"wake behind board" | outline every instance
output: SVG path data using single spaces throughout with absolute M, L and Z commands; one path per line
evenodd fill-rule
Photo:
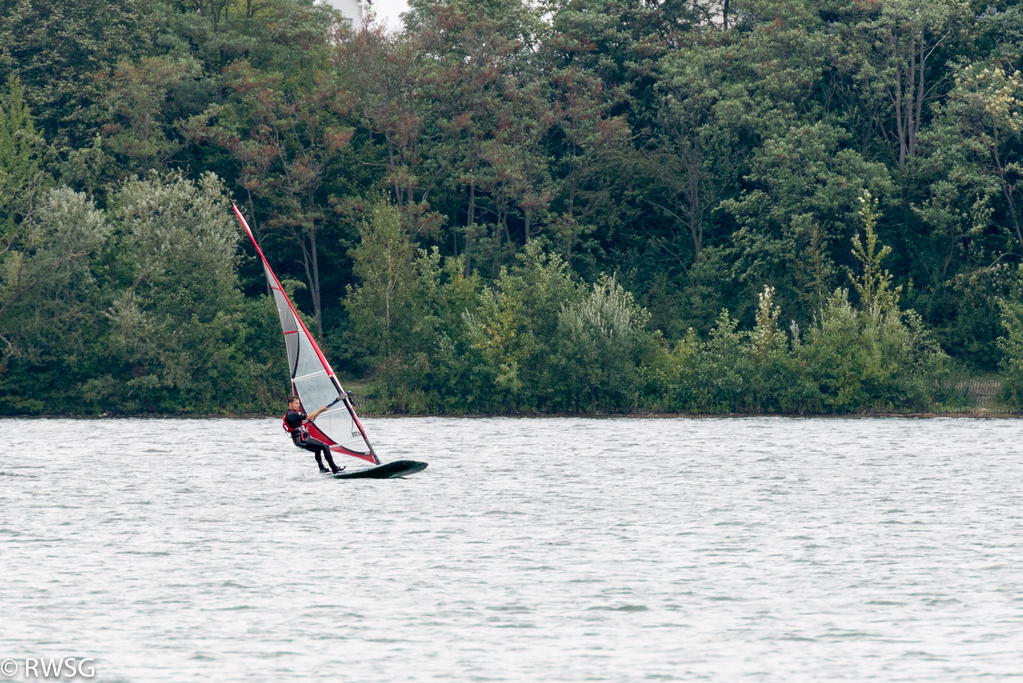
M 356 479 L 360 478 L 381 479 L 404 477 L 423 471 L 428 465 L 427 463 L 408 460 L 399 460 L 374 467 L 350 471 L 348 470 L 327 476 L 337 479 Z

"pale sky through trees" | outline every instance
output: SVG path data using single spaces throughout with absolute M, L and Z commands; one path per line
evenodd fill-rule
M 391 31 L 399 31 L 402 27 L 400 14 L 409 10 L 407 0 L 318 0 L 339 10 L 346 16 L 352 19 L 357 7 L 361 3 L 363 15 L 370 9 L 375 15 L 377 23 L 383 24 Z
M 402 26 L 400 17 L 400 13 L 407 12 L 409 8 L 406 0 L 374 0 L 372 6 L 379 23 L 386 25 L 389 30 L 394 31 L 400 30 Z

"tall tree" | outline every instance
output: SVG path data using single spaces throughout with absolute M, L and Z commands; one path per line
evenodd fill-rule
M 324 172 L 332 157 L 347 146 L 353 134 L 342 119 L 351 107 L 347 92 L 340 89 L 335 81 L 321 71 L 308 89 L 295 92 L 281 86 L 281 77 L 257 73 L 244 62 L 232 67 L 231 87 L 238 99 L 228 108 L 214 107 L 182 124 L 181 131 L 196 145 L 213 144 L 229 151 L 238 168 L 238 184 L 252 197 L 263 201 L 267 215 L 265 227 L 283 232 L 300 249 L 302 266 L 312 300 L 318 335 L 323 338 L 323 308 L 321 284 L 319 230 L 330 215 L 327 198 L 323 192 Z
M 12 393 L 5 408 L 39 410 L 43 405 L 34 395 L 33 381 L 26 382 L 23 374 L 36 375 L 34 384 L 54 382 L 50 389 L 62 399 L 73 390 L 72 381 L 90 361 L 85 345 L 100 303 L 96 283 L 89 265 L 105 244 L 110 231 L 106 218 L 86 195 L 61 187 L 42 194 L 33 212 L 18 225 L 18 240 L 0 258 L 0 338 L 4 343 L 0 357 L 0 395 Z M 4 377 L 12 357 L 22 361 L 11 377 Z M 64 372 L 53 372 L 62 367 Z
M 842 252 L 836 252 L 834 245 L 846 243 L 855 230 L 855 216 L 860 207 L 859 198 L 865 188 L 877 195 L 889 195 L 893 189 L 887 169 L 880 163 L 866 161 L 857 151 L 839 148 L 846 132 L 838 128 L 819 123 L 814 125 L 794 126 L 784 135 L 768 139 L 753 157 L 751 172 L 745 179 L 751 186 L 736 200 L 724 200 L 722 207 L 736 216 L 741 226 L 734 236 L 736 255 L 735 275 L 755 290 L 769 283 L 777 288 L 782 308 L 798 319 L 810 320 L 814 311 L 820 311 L 832 289 L 838 266 L 848 261 Z
M 445 3 L 413 3 L 412 22 L 421 38 L 430 69 L 425 76 L 424 95 L 434 103 L 434 127 L 441 139 L 434 149 L 435 158 L 451 160 L 452 172 L 448 179 L 452 191 L 462 193 L 456 225 L 463 226 L 466 273 L 471 272 L 475 240 L 483 234 L 486 189 L 493 184 L 494 167 L 487 162 L 486 149 L 493 139 L 503 105 L 502 92 L 506 77 L 514 72 L 535 47 L 537 19 L 531 9 L 513 0 L 453 0 Z
M 37 284 L 36 279 L 46 271 L 39 263 L 33 267 L 28 263 L 26 253 L 36 247 L 40 237 L 31 220 L 38 197 L 52 180 L 41 168 L 41 157 L 45 147 L 44 141 L 36 134 L 32 118 L 24 99 L 24 90 L 16 76 L 10 76 L 6 91 L 0 99 L 0 262 L 3 272 L 0 281 L 0 322 L 4 315 L 23 295 Z M 0 340 L 6 345 L 0 352 L 0 358 L 4 363 L 16 350 L 9 336 L 0 331 Z
M 95 387 L 96 399 L 127 401 L 139 409 L 186 410 L 210 413 L 247 402 L 243 353 L 245 330 L 241 322 L 242 297 L 237 285 L 236 259 L 239 234 L 229 209 L 230 205 L 223 182 L 211 174 L 204 174 L 197 183 L 173 173 L 128 181 L 113 196 L 113 221 L 118 231 L 118 272 L 124 280 L 107 315 L 109 322 L 106 356 L 114 373 L 123 372 L 130 380 Z
M 198 63 L 189 58 L 147 57 L 138 63 L 122 62 L 109 74 L 100 74 L 97 80 L 107 88 L 103 102 L 107 110 L 108 123 L 101 127 L 106 149 L 117 158 L 120 173 L 123 177 L 150 170 L 165 170 L 172 158 L 183 147 L 165 113 L 169 100 L 186 81 L 195 81 L 200 75 Z
M 961 135 L 960 147 L 988 178 L 996 183 L 1010 221 L 1010 229 L 1019 247 L 1023 249 L 1023 168 L 1020 144 L 1023 139 L 1023 97 L 1023 79 L 1019 71 L 1008 72 L 999 62 L 970 65 L 958 74 L 952 100 L 947 107 L 948 118 L 955 122 Z
M 693 258 L 682 263 L 684 268 L 699 262 L 710 215 L 725 196 L 728 186 L 733 184 L 744 155 L 738 141 L 747 125 L 741 114 L 749 108 L 747 91 L 741 86 L 731 86 L 725 79 L 726 74 L 719 62 L 721 52 L 705 45 L 693 45 L 689 49 L 679 50 L 664 59 L 659 69 L 657 127 L 644 151 L 649 172 L 655 180 L 645 199 L 668 215 L 688 233 Z M 665 246 L 672 254 L 678 254 L 676 247 Z M 668 240 L 673 246 L 676 240 L 672 234 Z M 726 112 L 726 116 L 718 116 L 719 111 Z
M 952 84 L 944 64 L 935 58 L 937 52 L 951 43 L 962 31 L 972 9 L 969 0 L 883 0 L 867 6 L 874 8 L 873 15 L 855 27 L 859 40 L 856 47 L 860 62 L 857 77 L 871 95 L 885 102 L 891 115 L 891 126 L 880 129 L 895 140 L 898 147 L 899 168 L 904 169 L 908 158 L 916 153 L 918 139 L 925 117 L 925 103 L 945 94 Z
M 372 141 L 383 146 L 384 158 L 379 162 L 385 170 L 385 182 L 407 230 L 420 234 L 437 234 L 443 218 L 431 208 L 431 197 L 451 165 L 451 158 L 432 159 L 427 153 L 437 137 L 426 130 L 432 117 L 432 103 L 424 94 L 425 77 L 428 69 L 422 54 L 421 36 L 417 34 L 392 34 L 379 27 L 352 32 L 345 27 L 338 32 L 332 65 L 338 76 L 356 96 L 355 108 Z
M 94 77 L 99 73 L 107 72 L 119 62 L 134 59 L 151 53 L 160 24 L 157 4 L 138 0 L 4 0 L 0 5 L 0 81 L 17 74 L 25 86 L 25 99 L 36 114 L 42 134 L 49 141 L 75 148 L 88 144 L 104 121 L 102 104 L 104 93 Z

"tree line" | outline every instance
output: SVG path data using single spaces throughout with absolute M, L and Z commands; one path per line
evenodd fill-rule
M 998 376 L 1005 404 L 1023 406 L 1023 76 L 1023 8 L 1017 3 L 962 0 L 542 0 L 413 0 L 400 32 L 350 24 L 328 7 L 303 0 L 0 0 L 0 413 L 232 413 L 277 410 L 288 390 L 283 345 L 260 265 L 228 210 L 234 201 L 247 215 L 261 246 L 340 374 L 365 381 L 374 410 L 414 413 L 635 411 L 817 413 L 945 409 L 965 405 L 963 377 Z

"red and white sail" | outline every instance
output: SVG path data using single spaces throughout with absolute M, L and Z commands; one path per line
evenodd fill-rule
M 332 451 L 364 459 L 375 464 L 380 463 L 350 400 L 314 339 L 305 326 L 267 261 L 251 230 L 237 207 L 233 208 L 261 258 L 266 277 L 274 297 L 284 336 L 293 391 L 299 397 L 306 412 L 312 412 L 335 401 L 337 402 L 308 425 L 311 435 L 329 445 Z

